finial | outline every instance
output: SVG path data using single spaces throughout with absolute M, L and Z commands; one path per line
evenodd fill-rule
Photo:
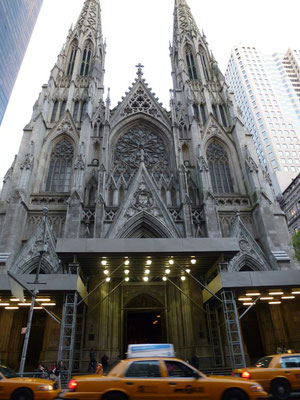
M 136 64 L 136 68 L 138 68 L 137 74 L 140 79 L 143 75 L 142 67 L 143 69 L 144 67 L 140 62 L 137 66 Z

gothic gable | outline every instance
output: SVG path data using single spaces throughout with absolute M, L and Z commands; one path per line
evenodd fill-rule
M 170 120 L 165 110 L 162 105 L 151 91 L 144 79 L 139 76 L 135 81 L 132 86 L 126 94 L 126 97 L 122 99 L 122 102 L 120 102 L 113 112 L 111 122 L 113 124 L 119 123 L 118 122 L 123 119 L 141 113 L 159 120 L 166 126 L 170 126 Z
M 151 177 L 148 172 L 143 162 L 141 162 L 140 166 L 130 186 L 126 196 L 115 218 L 113 223 L 108 232 L 107 238 L 122 237 L 129 225 L 132 225 L 133 221 L 139 221 L 138 224 L 147 226 L 151 231 L 151 223 L 153 226 L 153 231 L 159 231 L 164 232 L 162 237 L 179 237 L 178 231 L 173 221 L 172 217 L 160 196 Z
M 247 267 L 253 270 L 261 271 L 274 269 L 269 263 L 264 253 L 242 221 L 239 215 L 237 215 L 230 228 L 229 237 L 234 237 L 238 239 L 239 243 L 240 251 L 230 262 L 228 266 L 228 271 L 238 271 L 244 267 Z
M 59 259 L 55 251 L 56 241 L 51 227 L 47 220 L 46 224 L 45 237 L 44 234 L 44 220 L 38 226 L 27 242 L 16 256 L 16 258 L 9 263 L 8 268 L 13 274 L 26 274 L 30 273 L 36 269 L 38 264 L 41 250 L 44 251 L 42 260 L 41 271 L 48 274 L 57 273 L 61 269 Z
M 54 128 L 51 130 L 46 138 L 46 142 L 51 142 L 61 135 L 65 134 L 73 139 L 74 143 L 78 143 L 79 134 L 74 124 L 73 119 L 70 114 L 68 110 L 59 122 L 58 121 Z

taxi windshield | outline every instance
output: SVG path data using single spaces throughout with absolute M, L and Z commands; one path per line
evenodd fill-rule
M 8 367 L 1 365 L 0 366 L 0 371 L 5 377 L 5 378 L 9 379 L 10 378 L 18 377 L 18 374 L 13 370 Z
M 272 359 L 272 357 L 264 357 L 260 359 L 255 363 L 255 367 L 260 368 L 268 368 L 270 363 Z

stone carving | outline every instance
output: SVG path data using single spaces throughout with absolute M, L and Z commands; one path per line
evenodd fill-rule
M 131 202 L 131 207 L 129 207 L 126 213 L 126 216 L 131 217 L 142 211 L 146 211 L 155 217 L 159 217 L 161 215 L 160 210 L 156 207 L 154 205 L 154 199 L 152 194 L 147 188 L 144 182 L 140 183 L 136 192 L 135 193 Z
M 156 107 L 156 106 L 151 99 L 144 89 L 140 86 L 137 91 L 132 95 L 123 111 L 122 116 L 126 116 L 137 113 L 142 112 L 148 114 L 157 118 L 160 118 L 160 116 Z
M 207 173 L 209 170 L 209 168 L 207 163 L 204 157 L 202 156 L 201 155 L 198 159 L 198 163 L 199 171 L 202 172 L 206 171 Z

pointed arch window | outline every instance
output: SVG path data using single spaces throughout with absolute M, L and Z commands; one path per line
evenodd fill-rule
M 221 103 L 219 106 L 219 109 L 222 121 L 223 126 L 226 127 L 228 126 L 226 117 L 225 108 Z
M 60 110 L 60 114 L 59 117 L 60 119 L 63 115 L 65 111 L 66 107 L 66 100 L 63 100 L 61 104 Z
M 201 47 L 200 52 L 200 57 L 203 70 L 204 75 L 206 80 L 209 81 L 210 79 L 208 67 L 207 62 L 207 60 L 203 49 Z
M 186 50 L 186 60 L 188 69 L 188 73 L 191 80 L 197 80 L 198 78 L 196 66 L 194 56 L 192 51 L 190 47 L 189 46 Z
M 50 122 L 52 123 L 56 121 L 57 111 L 58 111 L 59 101 L 57 100 L 55 100 L 53 106 L 51 118 Z
M 225 150 L 222 145 L 216 142 L 212 142 L 209 146 L 207 150 L 207 160 L 208 160 L 210 176 L 213 190 L 216 193 L 234 193 L 233 183 L 230 171 L 228 157 Z
M 87 103 L 85 100 L 82 104 L 81 112 L 80 121 L 82 122 L 85 117 L 87 110 Z
M 205 106 L 204 104 L 200 104 L 200 109 L 201 117 L 203 125 L 205 125 L 205 124 L 207 120 Z
M 48 173 L 46 184 L 46 192 L 68 192 L 70 188 L 71 174 L 73 160 L 73 156 L 74 152 L 73 146 L 69 140 L 63 139 L 55 145 L 51 155 Z
M 71 47 L 71 49 L 68 66 L 67 70 L 67 74 L 68 76 L 72 76 L 74 68 L 75 61 L 78 47 L 78 42 L 76 41 L 74 41 Z
M 218 115 L 216 106 L 213 104 L 212 105 L 212 110 L 213 114 L 216 119 L 217 121 L 218 119 Z
M 79 102 L 78 100 L 74 102 L 73 117 L 74 121 L 77 122 L 78 116 L 79 106 Z
M 83 52 L 82 60 L 81 64 L 80 73 L 81 76 L 87 76 L 89 72 L 90 68 L 91 59 L 92 53 L 92 44 L 91 42 L 87 42 L 85 45 Z

